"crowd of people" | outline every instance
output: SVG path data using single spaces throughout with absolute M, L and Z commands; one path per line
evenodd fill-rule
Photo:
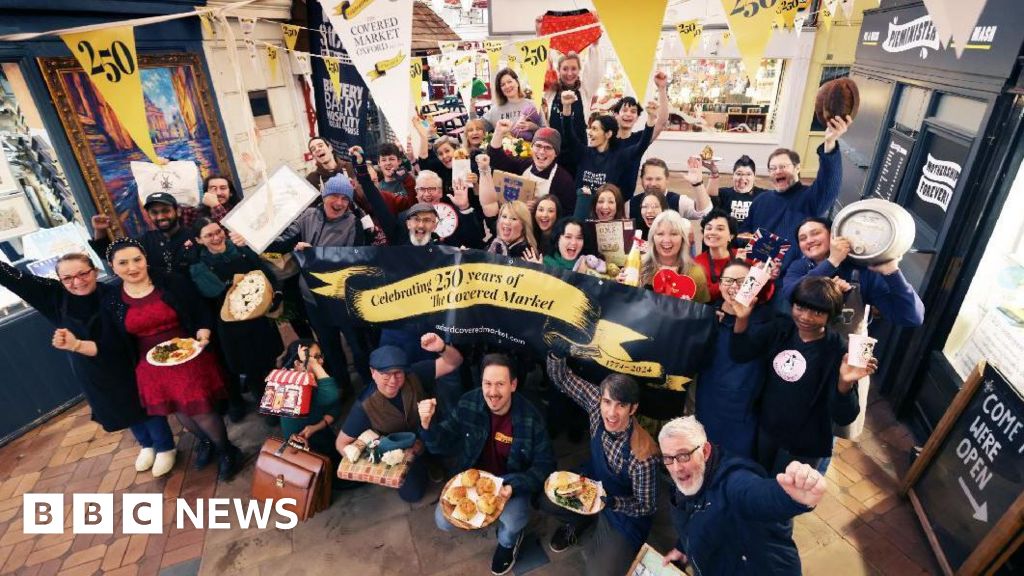
M 670 489 L 671 517 L 679 540 L 666 559 L 690 565 L 696 574 L 800 573 L 791 520 L 821 500 L 835 434 L 855 435 L 876 361 L 853 367 L 846 354 L 845 336 L 865 333 L 872 314 L 902 326 L 920 325 L 924 307 L 894 261 L 866 267 L 852 261 L 850 240 L 832 236 L 827 216 L 839 193 L 841 170 L 837 143 L 851 120 L 833 117 L 818 150 L 819 170 L 812 184 L 801 181 L 799 154 L 780 148 L 766 158 L 769 189 L 756 187 L 756 161 L 745 155 L 733 165 L 731 187 L 719 187 L 719 168 L 711 161 L 689 157 L 683 176 L 689 190 L 670 191 L 668 162 L 645 155 L 667 118 L 667 76 L 655 72 L 658 102 L 622 98 L 609 114 L 591 113 L 578 88 L 579 58 L 570 52 L 558 62 L 559 86 L 543 112 L 532 106 L 513 70 L 500 70 L 493 79 L 494 107 L 467 125 L 462 141 L 432 136 L 419 118 L 412 119 L 422 146 L 387 143 L 370 159 L 359 146 L 339 151 L 321 137 L 308 142 L 316 167 L 307 177 L 322 197 L 299 215 L 262 255 L 218 222 L 240 199 L 229 176 L 207 177 L 199 207 L 180 206 L 170 194 L 150 194 L 143 206 L 154 228 L 140 237 L 110 240 L 107 216 L 93 217 L 94 245 L 116 278 L 99 283 L 93 260 L 82 254 L 65 254 L 57 264 L 57 280 L 37 277 L 0 262 L 0 283 L 18 294 L 56 325 L 51 345 L 66 352 L 96 419 L 108 432 L 129 428 L 141 447 L 135 469 L 165 476 L 175 465 L 175 442 L 167 418 L 173 414 L 199 441 L 194 467 L 218 462 L 220 479 L 230 479 L 242 458 L 228 438 L 225 417 L 233 423 L 246 415 L 246 395 L 260 399 L 266 375 L 277 366 L 309 371 L 318 384 L 308 417 L 267 419 L 287 436 L 297 435 L 334 460 L 365 431 L 417 434 L 414 464 L 397 496 L 410 503 L 424 498 L 433 464 L 452 474 L 472 467 L 504 479 L 492 573 L 505 574 L 513 568 L 532 510 L 539 508 L 560 521 L 548 544 L 553 553 L 584 544 L 588 574 L 623 574 L 651 530 L 660 489 Z M 458 349 L 436 334 L 350 324 L 334 318 L 318 303 L 290 254 L 315 247 L 444 245 L 485 251 L 556 269 L 608 271 L 592 223 L 630 219 L 648 240 L 639 275 L 641 288 L 652 290 L 656 274 L 667 269 L 694 281 L 692 299 L 716 309 L 716 329 L 700 370 L 686 390 L 670 390 L 621 374 L 602 375 L 575 356 L 568 342 L 553 343 L 546 358 L 481 342 Z M 597 516 L 581 516 L 553 506 L 541 495 L 545 479 L 558 467 L 551 440 L 563 431 L 574 443 L 590 438 L 583 474 L 603 482 L 605 506 Z M 228 323 L 217 316 L 234 275 L 262 270 L 276 292 L 272 309 L 283 310 L 300 338 L 286 347 L 274 321 L 266 317 Z M 772 281 L 747 305 L 736 296 L 753 263 L 744 256 L 747 232 L 772 232 L 794 245 Z M 144 359 L 153 345 L 175 337 L 195 338 L 203 348 L 196 359 L 174 366 L 154 366 Z M 518 174 L 537 183 L 535 201 L 505 200 L 495 188 L 494 169 Z M 506 135 L 532 141 L 531 158 L 512 158 L 502 148 Z M 470 158 L 470 175 L 454 177 L 453 159 Z M 439 529 L 452 529 L 439 503 L 436 518 Z M 537 384 L 536 403 L 523 394 L 529 380 Z

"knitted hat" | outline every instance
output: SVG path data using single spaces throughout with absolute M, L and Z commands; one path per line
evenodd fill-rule
M 560 154 L 561 142 L 561 135 L 557 130 L 547 127 L 543 127 L 538 129 L 535 133 L 533 140 L 534 143 L 542 141 L 550 145 L 554 150 L 556 155 Z
M 354 190 L 349 178 L 344 174 L 338 174 L 325 181 L 321 194 L 323 198 L 334 195 L 341 195 L 345 196 L 351 201 L 353 200 Z

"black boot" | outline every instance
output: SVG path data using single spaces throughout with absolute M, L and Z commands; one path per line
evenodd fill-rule
M 200 437 L 201 438 L 197 438 L 197 443 L 195 449 L 195 455 L 194 468 L 197 470 L 201 470 L 210 464 L 214 450 L 214 445 L 209 439 Z
M 218 466 L 218 479 L 221 481 L 229 481 L 237 472 L 241 464 L 241 454 L 239 449 L 232 444 L 229 444 L 226 449 L 220 452 Z

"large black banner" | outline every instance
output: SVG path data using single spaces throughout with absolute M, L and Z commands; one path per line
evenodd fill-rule
M 318 133 L 330 143 L 338 154 L 344 156 L 349 147 L 359 145 L 371 153 L 376 149 L 375 138 L 369 136 L 367 118 L 370 100 L 369 92 L 356 68 L 349 64 L 340 64 L 341 94 L 336 93 L 329 74 L 322 58 L 311 58 L 313 85 L 317 115 Z M 314 55 L 340 57 L 345 53 L 339 37 L 334 31 L 330 22 L 324 17 L 320 2 L 313 1 L 308 3 L 310 28 L 316 32 L 310 32 L 311 51 Z
M 337 320 L 438 332 L 455 344 L 485 340 L 511 346 L 528 347 L 542 355 L 556 338 L 569 341 L 573 357 L 590 360 L 608 369 L 642 378 L 664 379 L 669 387 L 680 388 L 698 368 L 713 329 L 714 310 L 706 305 L 670 297 L 573 272 L 536 265 L 475 250 L 465 251 L 443 246 L 422 247 L 320 248 L 300 252 L 299 261 L 320 306 Z

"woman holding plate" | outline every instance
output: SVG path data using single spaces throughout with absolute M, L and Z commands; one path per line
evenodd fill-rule
M 252 296 L 251 306 L 264 299 L 272 299 L 280 303 L 280 294 L 277 279 L 267 263 L 245 245 L 239 246 L 228 240 L 228 235 L 219 223 L 203 216 L 193 224 L 193 233 L 199 245 L 198 260 L 190 266 L 191 277 L 197 289 L 217 310 L 221 310 L 232 286 L 235 275 L 247 275 L 254 272 L 262 272 L 265 281 L 255 274 L 253 288 L 265 291 L 262 298 Z M 229 392 L 232 408 L 242 403 L 239 377 L 244 374 L 247 387 L 257 399 L 262 395 L 265 378 L 274 367 L 275 359 L 284 351 L 280 335 L 273 321 L 264 316 L 235 318 L 227 321 L 222 314 L 217 323 L 217 335 L 223 357 L 232 380 L 229 384 Z M 232 303 L 228 301 L 228 313 L 232 314 Z
M 186 428 L 208 438 L 219 454 L 218 477 L 224 481 L 232 477 L 240 461 L 240 451 L 229 442 L 223 420 L 217 410 L 219 404 L 227 398 L 222 368 L 214 355 L 206 350 L 210 340 L 212 323 L 209 311 L 190 282 L 172 274 L 164 274 L 148 268 L 146 255 L 139 241 L 125 237 L 112 243 L 106 251 L 107 262 L 121 281 L 113 286 L 120 289 L 104 294 L 101 305 L 105 313 L 111 315 L 120 331 L 136 348 L 139 359 L 135 369 L 140 399 L 150 415 L 167 415 L 175 413 Z M 170 354 L 171 361 L 161 362 L 155 358 L 157 345 L 164 351 L 172 339 L 178 349 Z M 197 464 L 204 464 L 200 458 L 209 456 L 200 449 L 197 453 Z M 188 352 L 182 359 L 181 352 Z
M 80 384 L 91 411 L 91 418 L 109 432 L 129 428 L 142 448 L 134 465 L 139 472 L 151 469 L 156 478 L 165 474 L 173 468 L 175 449 L 174 438 L 165 415 L 149 416 L 140 404 L 133 369 L 130 350 L 107 317 L 99 313 L 101 297 L 117 289 L 97 281 L 98 272 L 90 256 L 80 253 L 70 253 L 59 257 L 55 269 L 60 281 L 28 274 L 0 261 L 0 284 L 19 296 L 57 327 L 52 340 L 53 347 L 67 352 L 73 373 Z

